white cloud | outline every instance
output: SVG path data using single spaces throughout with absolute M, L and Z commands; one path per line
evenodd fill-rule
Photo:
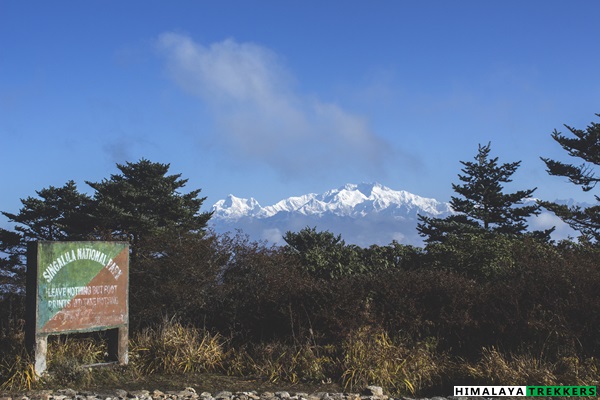
M 273 244 L 282 245 L 285 243 L 283 239 L 283 233 L 277 228 L 269 228 L 264 230 L 263 231 L 261 237 L 262 240 L 266 240 Z
M 293 88 L 294 78 L 286 69 L 277 54 L 266 48 L 252 43 L 239 43 L 231 39 L 205 46 L 183 35 L 172 33 L 163 33 L 159 39 L 159 46 L 166 58 L 170 75 L 181 88 L 199 98 L 209 106 L 217 124 L 222 145 L 231 155 L 267 164 L 287 176 L 305 175 L 319 169 L 335 168 L 378 171 L 391 154 L 390 146 L 372 132 L 366 118 L 350 113 L 337 104 L 329 103 L 297 93 Z
M 566 239 L 570 237 L 578 237 L 580 234 L 564 222 L 558 217 L 552 213 L 544 210 L 540 215 L 531 217 L 526 220 L 529 226 L 529 230 L 543 230 L 555 227 L 554 231 L 551 235 L 553 239 L 558 240 Z
M 400 232 L 393 232 L 392 236 L 392 240 L 394 240 L 400 243 L 404 243 L 405 239 L 406 239 L 406 235 Z

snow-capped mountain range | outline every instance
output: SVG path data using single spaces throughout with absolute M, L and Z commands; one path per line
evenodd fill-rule
M 429 214 L 436 215 L 451 212 L 450 206 L 433 199 L 424 198 L 405 191 L 396 191 L 377 183 L 373 184 L 348 184 L 340 188 L 328 191 L 322 194 L 310 194 L 284 199 L 271 206 L 262 207 L 254 198 L 244 199 L 230 195 L 224 200 L 220 200 L 213 206 L 214 216 L 224 220 L 237 219 L 241 217 L 250 216 L 257 218 L 269 218 L 281 213 L 296 213 L 304 215 L 318 215 L 331 214 L 339 216 L 363 217 L 371 213 L 392 212 L 396 215 L 411 215 L 418 211 L 422 211 Z
M 232 231 L 239 228 L 253 239 L 262 239 L 278 244 L 282 243 L 282 235 L 288 230 L 297 231 L 307 226 L 316 226 L 318 230 L 328 230 L 334 233 L 339 233 L 346 242 L 366 246 L 373 244 L 388 244 L 393 240 L 409 244 L 422 244 L 416 229 L 418 214 L 429 216 L 444 217 L 452 212 L 450 205 L 433 199 L 421 197 L 405 191 L 396 191 L 377 183 L 350 184 L 319 194 L 312 193 L 285 199 L 263 208 L 254 198 L 244 199 L 230 195 L 214 204 L 212 222 L 217 232 Z
M 230 195 L 214 204 L 212 209 L 214 213 L 210 222 L 218 233 L 240 230 L 254 240 L 265 240 L 274 244 L 284 244 L 282 237 L 287 231 L 296 232 L 306 227 L 316 227 L 319 231 L 328 230 L 336 234 L 341 234 L 346 243 L 350 243 L 365 247 L 375 244 L 386 245 L 395 240 L 403 244 L 422 245 L 422 240 L 417 231 L 418 215 L 443 218 L 451 214 L 452 210 L 449 204 L 403 191 L 394 190 L 378 183 L 364 183 L 360 184 L 350 184 L 319 194 L 312 193 L 284 199 L 272 205 L 262 207 L 255 198 L 245 199 Z M 542 212 L 541 216 L 529 218 L 528 222 L 531 230 L 545 229 L 556 225 L 555 240 L 578 235 L 550 212 Z

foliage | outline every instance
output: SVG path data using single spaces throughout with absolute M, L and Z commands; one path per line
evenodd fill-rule
M 206 198 L 198 198 L 199 188 L 183 195 L 178 191 L 187 184 L 187 179 L 181 179 L 181 174 L 167 175 L 170 165 L 152 162 L 143 158 L 135 163 L 117 164 L 117 168 L 122 172 L 100 182 L 86 182 L 95 190 L 94 199 L 94 221 L 98 231 L 113 238 L 129 241 L 135 249 L 146 238 L 163 235 L 176 236 L 188 232 L 201 233 L 205 230 L 208 221 L 212 214 L 200 211 L 201 206 Z
M 218 238 L 213 235 L 203 235 L 196 233 L 184 233 L 175 240 L 170 237 L 161 236 L 146 238 L 138 244 L 146 251 L 137 260 L 135 267 L 130 269 L 130 326 L 136 329 L 158 325 L 167 317 L 177 317 L 194 324 L 201 324 L 205 317 L 206 301 L 218 278 L 226 257 L 217 252 Z
M 564 125 L 574 137 L 566 137 L 556 130 L 552 133 L 552 137 L 570 156 L 582 159 L 584 163 L 578 166 L 542 157 L 550 175 L 567 177 L 570 182 L 581 187 L 584 192 L 591 191 L 600 180 L 594 173 L 594 166 L 600 165 L 600 124 L 592 122 L 585 131 Z M 550 202 L 540 202 L 544 207 L 552 211 L 573 228 L 579 231 L 589 240 L 600 242 L 600 196 L 594 196 L 598 204 L 585 208 L 578 206 L 572 206 L 562 205 Z
M 480 233 L 477 234 L 449 235 L 443 243 L 432 243 L 427 246 L 427 252 L 425 257 L 428 268 L 441 269 L 453 271 L 471 278 L 487 280 L 493 279 L 510 274 L 512 270 L 516 268 L 518 260 L 515 253 L 527 245 L 529 252 L 540 251 L 540 257 L 546 257 L 545 253 L 554 255 L 553 248 L 544 241 L 528 236 L 518 238 L 514 236 L 489 233 Z
M 2 212 L 11 222 L 16 222 L 15 231 L 19 233 L 23 241 L 34 240 L 66 240 L 86 237 L 89 232 L 90 219 L 89 210 L 92 198 L 79 192 L 74 181 L 68 181 L 64 186 L 59 188 L 52 186 L 36 191 L 38 198 L 32 197 L 21 199 L 22 207 L 17 214 Z
M 79 192 L 74 182 L 70 181 L 58 188 L 51 186 L 36 192 L 38 197 L 30 197 L 21 200 L 23 205 L 17 214 L 2 212 L 15 226 L 14 231 L 0 229 L 0 253 L 7 255 L 0 259 L 0 283 L 10 283 L 14 285 L 23 285 L 26 248 L 26 242 L 34 240 L 92 240 L 101 239 L 130 241 L 132 247 L 131 262 L 136 265 L 138 258 L 149 258 L 157 253 L 154 244 L 159 239 L 164 245 L 168 241 L 188 241 L 184 236 L 195 235 L 201 237 L 212 214 L 199 211 L 205 198 L 198 198 L 200 190 L 194 190 L 183 195 L 178 191 L 187 184 L 187 179 L 181 179 L 181 174 L 168 175 L 169 164 L 156 163 L 143 159 L 135 163 L 117 164 L 121 174 L 114 174 L 98 183 L 87 182 L 95 191 L 93 198 Z
M 313 301 L 307 294 L 312 284 L 312 279 L 306 279 L 306 275 L 298 266 L 295 260 L 287 256 L 279 249 L 267 247 L 260 243 L 250 242 L 246 236 L 223 239 L 220 244 L 220 251 L 228 255 L 219 279 L 206 297 L 206 323 L 219 329 L 226 336 L 230 336 L 239 342 L 269 340 L 282 337 L 293 337 L 309 329 L 302 317 L 304 307 L 310 308 Z
M 332 233 L 328 231 L 318 232 L 315 227 L 311 228 L 307 227 L 296 233 L 288 231 L 283 237 L 287 244 L 285 251 L 290 254 L 294 254 L 298 256 L 302 265 L 312 275 L 321 278 L 334 278 L 354 273 L 365 272 L 365 265 L 360 260 L 359 249 L 355 246 L 349 246 L 341 239 L 341 235 L 336 236 Z
M 37 197 L 29 197 L 21 199 L 22 207 L 17 214 L 6 212 L 1 212 L 10 222 L 16 224 L 13 232 L 0 227 L 0 252 L 5 254 L 5 258 L 0 258 L 0 283 L 4 280 L 10 283 L 23 285 L 25 259 L 27 242 L 33 240 L 80 240 L 88 237 L 92 230 L 90 211 L 91 201 L 90 197 L 78 191 L 76 185 L 73 181 L 69 181 L 62 187 L 56 187 L 52 186 L 36 191 Z
M 146 263 L 149 284 L 143 296 L 134 299 L 136 310 L 147 319 L 147 325 L 132 323 L 131 363 L 126 376 L 201 371 L 248 375 L 276 382 L 313 382 L 330 379 L 353 389 L 375 379 L 395 393 L 423 393 L 458 380 L 476 383 L 537 380 L 548 376 L 551 382 L 598 382 L 600 303 L 599 247 L 583 243 L 562 242 L 553 244 L 525 236 L 477 235 L 450 238 L 448 243 L 431 244 L 425 253 L 401 245 L 377 246 L 363 262 L 386 265 L 370 273 L 345 275 L 332 280 L 310 275 L 293 254 L 239 237 L 205 235 L 201 238 L 191 234 L 180 243 L 156 241 L 145 245 L 157 252 L 153 258 L 139 260 Z M 66 350 L 52 352 L 51 370 L 56 378 L 43 384 L 93 385 L 101 372 L 82 370 L 74 340 L 56 340 L 53 345 L 66 346 Z M 27 361 L 17 356 L 22 344 L 22 327 L 14 322 L 4 332 L 11 335 L 0 341 L 0 375 L 16 384 L 26 377 Z M 163 325 L 158 316 L 177 313 L 178 319 Z M 101 357 L 103 353 L 81 345 L 82 350 Z M 207 350 L 219 362 L 204 362 Z M 4 299 L 0 310 L 10 308 Z
M 341 237 L 328 231 L 317 231 L 316 227 L 307 227 L 298 232 L 286 232 L 284 239 L 287 244 L 283 249 L 286 254 L 297 258 L 301 266 L 312 276 L 323 279 L 335 279 L 356 274 L 376 273 L 391 268 L 402 268 L 407 269 L 414 268 L 418 263 L 418 259 L 421 254 L 419 249 L 412 246 L 402 245 L 395 241 L 386 246 L 373 245 L 367 248 L 362 248 L 355 245 L 347 245 Z
M 373 273 L 377 273 L 389 270 L 414 270 L 422 267 L 421 263 L 424 255 L 423 249 L 416 246 L 399 244 L 396 240 L 388 245 L 383 246 L 377 245 L 372 245 L 368 248 L 364 248 L 360 249 L 361 257 L 361 262 L 365 264 L 367 270 Z
M 442 219 L 419 216 L 420 222 L 417 229 L 427 243 L 444 241 L 449 234 L 480 233 L 491 232 L 501 234 L 511 234 L 520 235 L 524 233 L 527 228 L 524 218 L 539 214 L 539 204 L 522 205 L 524 200 L 529 199 L 536 189 L 520 190 L 513 193 L 505 193 L 503 184 L 512 181 L 511 177 L 520 165 L 520 161 L 511 163 L 498 164 L 498 158 L 490 158 L 491 144 L 484 146 L 479 145 L 478 153 L 475 157 L 475 162 L 460 162 L 465 167 L 461 170 L 464 175 L 458 175 L 463 184 L 452 184 L 453 190 L 462 197 L 452 197 L 450 203 L 455 212 L 462 213 L 458 216 L 452 216 Z M 552 230 L 540 233 L 547 238 Z
M 537 236 L 525 233 L 524 217 L 538 213 L 538 206 L 519 206 L 534 190 L 506 194 L 501 184 L 508 182 L 520 163 L 498 164 L 497 158 L 489 159 L 490 145 L 480 147 L 476 162 L 463 162 L 462 185 L 452 185 L 461 198 L 453 198 L 453 207 L 461 213 L 444 219 L 421 218 L 420 232 L 429 239 L 425 249 L 394 243 L 363 248 L 345 243 L 340 235 L 307 227 L 299 232 L 286 232 L 284 248 L 271 247 L 242 235 L 215 235 L 205 230 L 210 213 L 199 212 L 203 201 L 198 190 L 183 195 L 179 192 L 186 182 L 180 175 L 168 175 L 169 165 L 146 161 L 117 166 L 121 173 L 92 185 L 96 191 L 93 198 L 80 194 L 72 181 L 61 188 L 50 187 L 37 192 L 39 198 L 26 198 L 18 214 L 3 213 L 16 224 L 15 232 L 0 230 L 1 249 L 7 256 L 0 260 L 0 283 L 17 282 L 26 239 L 130 239 L 135 251 L 135 263 L 130 276 L 130 327 L 132 334 L 132 365 L 128 374 L 215 372 L 250 375 L 276 382 L 312 382 L 332 379 L 351 389 L 376 382 L 397 393 L 419 393 L 460 376 L 473 382 L 573 384 L 595 384 L 599 383 L 600 325 L 600 250 L 590 232 L 590 240 L 549 242 L 544 232 Z M 23 297 L 17 292 L 0 297 L 0 375 L 7 388 L 26 387 L 32 383 L 31 364 L 23 349 Z M 49 370 L 56 376 L 43 385 L 91 385 L 100 374 L 80 368 L 81 363 L 102 359 L 105 349 L 100 345 L 67 339 L 51 341 Z M 589 179 L 577 181 L 587 188 L 594 187 L 593 174 L 586 168 L 578 170 Z M 456 373 L 458 362 L 468 366 Z

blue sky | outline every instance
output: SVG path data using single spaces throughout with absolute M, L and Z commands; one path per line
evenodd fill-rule
M 600 113 L 600 36 L 597 23 L 599 1 L 287 1 L 0 1 L 0 137 L 2 142 L 0 210 L 18 212 L 19 199 L 35 194 L 35 190 L 75 179 L 81 191 L 90 191 L 84 180 L 98 181 L 117 171 L 114 163 L 144 159 L 171 163 L 171 171 L 189 179 L 188 189 L 202 188 L 207 207 L 230 193 L 243 197 L 254 196 L 263 206 L 292 195 L 324 191 L 351 182 L 376 182 L 448 202 L 463 160 L 472 160 L 480 143 L 492 142 L 492 154 L 507 162 L 522 160 L 511 189 L 538 187 L 536 196 L 544 199 L 569 198 L 590 202 L 593 198 L 561 179 L 547 176 L 540 155 L 568 161 L 568 157 L 549 135 L 556 128 L 564 132 L 563 123 L 583 129 Z

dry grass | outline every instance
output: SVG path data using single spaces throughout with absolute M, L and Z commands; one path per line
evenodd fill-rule
M 24 390 L 31 390 L 35 383 L 35 379 L 36 377 L 33 364 L 30 358 L 27 354 L 16 354 L 11 357 L 3 357 L 0 360 L 0 380 L 4 380 L 0 385 L 0 391 L 5 391 L 12 392 Z
M 482 358 L 474 365 L 465 365 L 468 375 L 478 381 L 491 385 L 530 385 L 547 386 L 576 385 L 587 386 L 600 384 L 600 363 L 594 357 L 583 360 L 577 357 L 562 357 L 556 362 L 550 362 L 538 357 L 526 354 L 512 355 L 501 354 L 496 348 L 482 349 Z
M 167 320 L 155 329 L 146 329 L 132 339 L 131 354 L 131 359 L 136 367 L 144 374 L 161 373 L 176 373 L 209 372 L 219 370 L 224 357 L 223 342 L 219 335 L 212 335 L 207 331 L 192 327 L 186 327 L 173 320 Z
M 440 381 L 448 365 L 448 359 L 442 354 L 436 353 L 435 343 L 419 343 L 415 346 L 409 347 L 399 340 L 392 340 L 385 331 L 363 328 L 349 338 L 343 345 L 344 356 L 341 364 L 342 374 L 341 378 L 345 388 L 353 389 L 375 384 L 382 386 L 392 392 L 414 394 Z
M 24 321 L 21 320 L 19 324 L 12 326 L 4 332 L 0 337 L 0 391 L 31 390 L 35 385 L 36 379 L 33 362 L 32 358 L 28 355 L 25 348 L 24 331 Z
M 66 385 L 85 386 L 90 384 L 95 380 L 91 370 L 83 367 L 83 365 L 104 362 L 107 355 L 106 343 L 98 338 L 91 337 L 71 336 L 49 337 L 47 358 L 48 362 L 48 375 L 43 378 L 47 383 L 53 385 Z
M 90 364 L 104 361 L 107 355 L 107 347 L 106 342 L 98 338 L 90 337 L 64 336 L 50 336 L 48 342 L 47 358 L 49 361 L 48 368 L 50 369 L 57 364 L 67 360 L 72 360 L 81 364 Z
M 488 349 L 483 349 L 481 358 L 477 364 L 473 366 L 466 366 L 469 375 L 490 385 L 552 385 L 556 382 L 556 378 L 552 371 L 553 371 L 552 365 L 544 362 L 538 358 L 522 355 L 508 357 L 502 354 L 494 348 Z
M 190 380 L 199 373 L 225 373 L 230 376 L 251 377 L 254 382 L 267 381 L 276 385 L 319 384 L 335 381 L 348 390 L 356 390 L 372 384 L 381 385 L 389 393 L 419 395 L 443 383 L 460 380 L 489 385 L 600 385 L 600 363 L 596 358 L 562 357 L 553 362 L 526 354 L 503 354 L 495 348 L 484 348 L 479 361 L 470 364 L 459 359 L 451 361 L 448 356 L 438 350 L 434 340 L 412 344 L 409 340 L 394 339 L 383 330 L 365 327 L 359 330 L 338 345 L 320 346 L 311 343 L 290 345 L 279 342 L 267 344 L 250 344 L 234 349 L 225 350 L 227 343 L 218 336 L 194 327 L 186 327 L 175 321 L 167 321 L 158 327 L 135 335 L 131 342 L 130 363 L 129 367 L 94 369 L 82 368 L 82 365 L 102 361 L 106 355 L 106 344 L 91 337 L 62 337 L 50 338 L 48 352 L 48 375 L 36 382 L 31 360 L 24 350 L 22 337 L 16 337 L 0 354 L 0 391 L 17 392 L 38 388 L 63 387 L 120 386 L 125 382 L 133 382 L 142 377 L 162 378 L 170 375 Z
M 230 350 L 225 365 L 225 370 L 228 375 L 254 376 L 264 378 L 273 383 L 280 382 L 298 383 L 303 382 L 324 382 L 331 379 L 331 370 L 335 364 L 332 347 L 321 347 L 308 344 L 302 345 L 287 345 L 279 343 L 261 344 Z

